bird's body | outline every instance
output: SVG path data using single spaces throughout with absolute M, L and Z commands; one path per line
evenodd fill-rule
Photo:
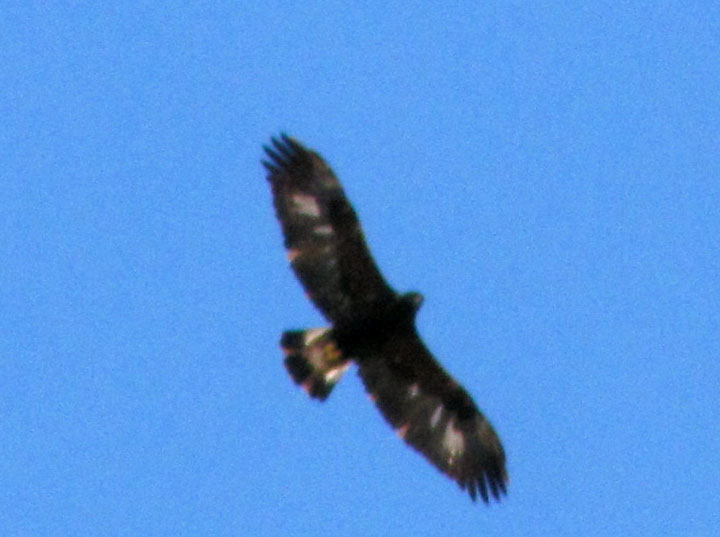
M 288 257 L 295 272 L 310 298 L 331 323 L 333 327 L 284 332 L 281 343 L 286 355 L 285 364 L 293 379 L 313 397 L 324 400 L 353 360 L 366 389 L 387 421 L 405 441 L 443 472 L 452 478 L 475 499 L 478 493 L 486 503 L 491 496 L 497 499 L 505 493 L 507 480 L 504 451 L 496 434 L 468 394 L 436 361 L 418 336 L 415 326 L 415 316 L 422 302 L 422 295 L 412 292 L 399 295 L 388 285 L 377 268 L 366 245 L 358 220 L 335 175 L 322 158 L 291 138 L 284 136 L 265 149 L 270 159 L 264 162 L 273 194 L 275 208 L 283 230 Z

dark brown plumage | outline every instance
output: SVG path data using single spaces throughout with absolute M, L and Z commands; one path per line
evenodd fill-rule
M 285 332 L 280 343 L 286 354 L 285 364 L 292 378 L 313 397 L 324 401 L 351 361 L 356 363 L 366 389 L 387 421 L 407 443 L 466 490 L 474 500 L 479 496 L 486 502 L 492 497 L 498 500 L 506 491 L 505 455 L 497 435 L 464 389 L 444 371 L 427 349 L 416 332 L 414 319 L 423 299 L 418 293 L 397 294 L 386 282 L 376 266 L 364 239 L 359 222 L 335 175 L 322 158 L 293 139 L 283 135 L 264 148 L 270 160 L 262 161 L 267 170 L 277 216 L 281 224 L 291 265 L 311 300 L 333 325 L 329 328 Z

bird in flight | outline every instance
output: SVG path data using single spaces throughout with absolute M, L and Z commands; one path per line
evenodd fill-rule
M 376 265 L 366 244 L 358 219 L 337 178 L 323 158 L 294 139 L 283 134 L 264 147 L 268 158 L 262 162 L 267 171 L 277 217 L 282 228 L 287 256 L 296 275 L 310 299 L 330 323 L 330 327 L 285 331 L 280 342 L 285 355 L 284 363 L 292 379 L 313 398 L 325 400 L 351 362 L 355 363 L 366 390 L 386 420 L 403 440 L 470 494 L 474 502 L 479 495 L 486 504 L 492 496 L 497 501 L 506 491 L 507 476 L 504 451 L 497 435 L 464 388 L 447 373 L 428 350 L 416 331 L 415 317 L 424 297 L 416 292 L 399 294 L 388 285 Z

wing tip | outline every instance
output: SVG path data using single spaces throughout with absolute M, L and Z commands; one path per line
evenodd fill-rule
M 309 151 L 294 138 L 282 131 L 279 135 L 270 137 L 270 143 L 262 146 L 263 150 L 268 158 L 261 160 L 262 165 L 266 168 L 271 177 L 294 166 L 301 165 L 301 161 L 300 157 Z
M 507 493 L 507 485 L 508 479 L 504 468 L 497 466 L 482 468 L 480 472 L 465 480 L 459 480 L 458 483 L 461 489 L 468 492 L 473 503 L 477 501 L 478 497 L 488 506 L 492 500 L 499 503 Z
M 263 159 L 261 163 L 266 170 L 271 174 L 275 174 L 279 172 L 280 168 L 279 168 L 273 163 L 267 160 Z
M 478 480 L 480 484 L 480 490 L 484 503 L 489 504 L 491 499 L 497 502 L 501 501 L 503 497 L 507 495 L 507 490 L 506 485 L 507 477 L 503 474 L 505 473 L 485 472 Z

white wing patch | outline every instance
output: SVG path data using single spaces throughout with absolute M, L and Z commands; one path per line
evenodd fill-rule
M 326 334 L 330 330 L 327 328 L 313 328 L 305 331 L 304 338 L 304 344 L 307 346 L 311 345 L 319 338 Z
M 300 214 L 311 217 L 316 218 L 320 216 L 321 210 L 315 198 L 309 195 L 298 193 L 291 195 L 291 197 L 295 210 Z
M 325 236 L 329 236 L 333 234 L 334 232 L 333 228 L 329 225 L 318 225 L 313 228 L 313 233 L 316 235 Z
M 457 430 L 454 426 L 454 420 L 451 420 L 447 425 L 442 440 L 442 444 L 449 456 L 449 460 L 451 464 L 459 454 L 460 455 L 464 451 L 465 445 L 464 437 L 461 431 Z
M 334 368 L 330 369 L 323 375 L 326 382 L 335 384 L 339 380 L 350 365 L 350 361 L 344 364 Z
M 443 408 L 442 404 L 439 404 L 432 414 L 430 421 L 430 425 L 433 429 L 437 426 L 439 422 L 443 412 Z

